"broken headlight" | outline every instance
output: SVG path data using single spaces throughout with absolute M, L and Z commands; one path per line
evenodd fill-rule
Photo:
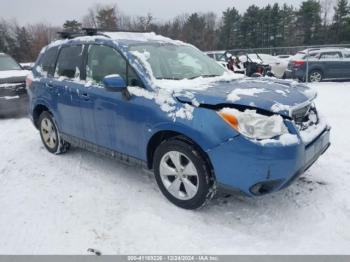
M 282 117 L 278 115 L 267 116 L 265 115 L 259 114 L 254 110 L 246 110 L 242 112 L 236 109 L 230 108 L 225 108 L 219 111 L 219 115 L 232 127 L 240 133 L 248 138 L 261 140 L 265 139 L 269 139 L 283 135 L 289 133 L 287 128 L 283 121 Z

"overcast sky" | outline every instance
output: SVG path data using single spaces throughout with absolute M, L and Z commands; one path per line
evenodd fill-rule
M 201 12 L 205 12 L 212 11 L 219 14 L 228 7 L 235 6 L 239 11 L 243 12 L 249 5 L 254 4 L 264 6 L 270 3 L 272 4 L 276 2 L 282 4 L 286 2 L 298 6 L 303 0 L 275 0 L 271 1 L 245 0 L 155 0 L 116 0 L 118 1 L 104 0 L 97 1 L 95 0 L 0 0 L 0 18 L 12 19 L 14 18 L 22 25 L 29 23 L 44 22 L 54 25 L 61 25 L 65 20 L 69 19 L 80 18 L 87 13 L 87 9 L 91 6 L 97 3 L 102 4 L 117 4 L 120 10 L 124 13 L 130 15 L 144 15 L 150 12 L 156 18 L 161 21 L 173 18 L 175 16 L 182 13 Z

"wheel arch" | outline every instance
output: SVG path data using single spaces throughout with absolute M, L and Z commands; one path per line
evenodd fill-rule
M 52 113 L 46 105 L 42 104 L 38 104 L 34 107 L 33 111 L 32 116 L 33 114 L 33 122 L 36 128 L 38 128 L 38 124 L 39 118 L 42 113 L 42 112 L 46 111 L 51 113 L 52 115 Z
M 152 170 L 153 166 L 154 154 L 158 146 L 162 143 L 170 139 L 174 139 L 175 138 L 184 142 L 189 143 L 194 146 L 205 160 L 207 162 L 208 166 L 210 169 L 213 176 L 214 178 L 215 176 L 213 169 L 213 166 L 210 160 L 209 156 L 202 148 L 198 143 L 188 136 L 180 132 L 169 130 L 163 130 L 156 132 L 149 140 L 149 141 L 147 145 L 147 167 Z
M 314 71 L 319 71 L 322 75 L 324 78 L 324 68 L 323 68 L 320 66 L 315 66 L 309 69 L 309 75 Z

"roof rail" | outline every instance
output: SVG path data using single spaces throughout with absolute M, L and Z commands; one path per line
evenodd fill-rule
M 90 36 L 97 35 L 99 34 L 97 33 L 101 30 L 100 29 L 94 28 L 82 28 L 82 32 L 83 31 L 86 33 L 84 34 Z
M 81 31 L 77 32 L 60 31 L 56 33 L 63 39 L 72 39 L 76 37 L 85 36 L 92 36 L 99 35 L 109 37 L 102 32 L 121 32 L 140 33 L 149 33 L 149 31 L 145 31 L 129 30 L 105 30 L 97 28 L 82 28 Z
M 72 39 L 76 37 L 85 36 L 90 36 L 99 35 L 103 35 L 99 33 L 100 30 L 96 28 L 82 28 L 81 31 L 75 32 L 61 31 L 56 33 L 61 37 L 59 38 L 66 39 Z
M 79 32 L 70 32 L 64 31 L 60 31 L 56 33 L 61 37 L 59 38 L 66 39 L 72 39 L 79 36 L 82 36 L 83 34 Z

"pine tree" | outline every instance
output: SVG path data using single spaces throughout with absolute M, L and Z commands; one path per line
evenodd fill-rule
M 104 30 L 108 30 L 112 31 L 117 30 L 117 22 L 116 7 L 114 6 L 112 7 L 105 7 L 98 10 L 96 17 L 98 27 Z
M 321 13 L 321 6 L 319 1 L 313 0 L 309 0 L 303 2 L 297 14 L 298 16 L 297 25 L 299 32 L 298 36 L 299 36 L 303 44 L 308 45 L 312 45 L 319 44 L 322 39 L 322 32 L 321 28 L 322 28 L 320 13 Z
M 261 13 L 259 7 L 253 5 L 249 7 L 245 13 L 242 18 L 241 27 L 240 27 L 242 38 L 242 42 L 241 44 L 243 48 L 253 48 L 260 47 L 263 45 L 261 36 L 263 33 L 264 25 L 261 21 L 260 19 Z
M 186 41 L 194 45 L 203 50 L 205 49 L 204 43 L 205 27 L 206 29 L 205 19 L 197 13 L 192 13 L 189 17 L 184 25 L 183 30 L 185 38 L 186 36 Z
M 241 46 L 240 31 L 241 17 L 238 11 L 233 7 L 234 8 L 229 8 L 225 11 L 223 13 L 222 21 L 222 25 L 221 27 L 218 31 L 219 37 L 218 35 L 219 39 L 218 47 L 221 49 L 231 49 L 238 48 Z
M 27 51 L 31 49 L 32 41 L 31 37 L 27 31 L 25 27 L 18 27 L 17 25 L 16 30 L 16 43 L 14 48 L 14 52 L 13 56 L 17 61 L 22 62 L 30 62 L 31 60 L 31 54 Z
M 339 43 L 343 42 L 347 37 L 348 32 L 347 31 L 350 12 L 349 4 L 347 0 L 338 0 L 336 5 L 334 9 L 335 12 L 333 20 L 333 25 L 335 37 L 336 41 Z
M 69 32 L 79 32 L 81 30 L 82 24 L 76 20 L 66 20 L 66 21 L 63 25 L 64 31 Z

